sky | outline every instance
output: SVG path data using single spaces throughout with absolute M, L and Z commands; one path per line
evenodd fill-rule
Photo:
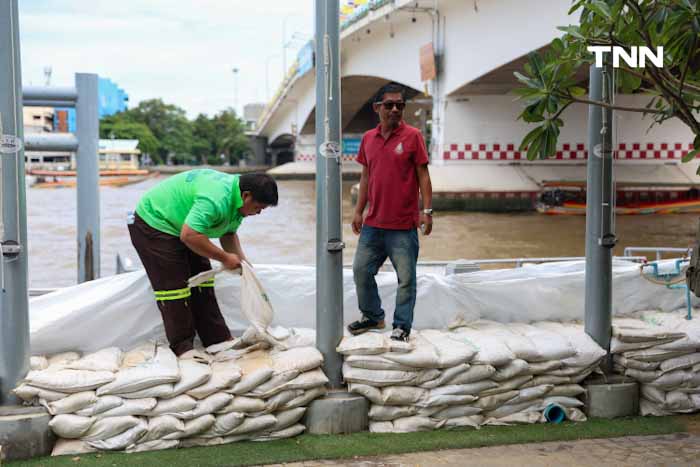
M 246 103 L 266 101 L 268 94 L 265 88 L 269 80 L 269 95 L 273 95 L 283 76 L 283 33 L 290 45 L 287 51 L 287 67 L 291 66 L 298 50 L 314 32 L 314 0 L 19 0 L 22 79 L 24 85 L 45 85 L 44 68 L 52 68 L 51 85 L 62 86 L 73 85 L 75 72 L 90 72 L 109 78 L 129 94 L 129 107 L 135 107 L 142 100 L 158 98 L 185 109 L 190 119 L 201 113 L 212 115 L 236 104 L 239 112 Z M 234 67 L 239 69 L 237 76 L 232 71 Z

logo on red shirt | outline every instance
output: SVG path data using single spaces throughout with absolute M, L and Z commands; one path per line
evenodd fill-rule
M 400 155 L 401 154 L 404 152 L 403 146 L 401 141 L 396 147 L 395 149 L 395 153 Z

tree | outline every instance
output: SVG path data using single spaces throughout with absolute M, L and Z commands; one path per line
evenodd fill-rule
M 144 124 L 131 121 L 123 112 L 102 118 L 100 122 L 100 138 L 137 139 L 139 142 L 138 147 L 143 154 L 147 154 L 156 159 L 159 146 L 159 142 L 155 137 L 149 127 Z
M 574 0 L 569 14 L 580 12 L 579 25 L 571 25 L 559 28 L 565 35 L 554 40 L 543 54 L 532 53 L 522 73 L 515 73 L 516 78 L 525 86 L 514 90 L 527 105 L 518 118 L 539 125 L 524 137 L 520 147 L 521 152 L 527 148 L 527 159 L 545 158 L 554 156 L 560 129 L 565 124 L 561 117 L 564 110 L 575 103 L 592 104 L 622 111 L 639 112 L 652 117 L 651 127 L 673 118 L 681 120 L 695 134 L 694 147 L 683 159 L 685 163 L 700 153 L 700 122 L 698 118 L 700 107 L 700 13 L 697 0 Z M 648 61 L 645 68 L 632 68 L 622 61 L 616 72 L 616 88 L 625 93 L 642 93 L 650 97 L 645 107 L 626 107 L 588 99 L 584 88 L 580 86 L 581 74 L 594 60 L 594 56 L 586 48 L 590 46 L 620 46 L 630 52 L 632 46 L 644 46 L 656 52 L 658 45 L 663 47 L 664 67 L 658 67 Z
M 217 154 L 226 154 L 229 163 L 237 162 L 244 158 L 245 154 L 249 149 L 249 140 L 245 133 L 245 126 L 241 119 L 236 115 L 235 110 L 229 108 L 216 115 L 213 119 L 217 137 Z

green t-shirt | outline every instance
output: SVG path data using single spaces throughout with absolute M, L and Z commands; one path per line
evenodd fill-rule
M 228 233 L 235 233 L 244 218 L 238 211 L 243 204 L 239 187 L 239 175 L 232 175 L 209 169 L 197 169 L 180 173 L 165 180 L 149 190 L 141 199 L 135 212 L 150 226 L 160 231 L 179 237 L 183 225 L 187 224 L 190 228 L 211 238 L 219 238 Z

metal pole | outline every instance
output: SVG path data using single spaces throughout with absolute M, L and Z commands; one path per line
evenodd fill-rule
M 0 240 L 2 247 L 0 254 L 0 405 L 10 405 L 18 401 L 10 392 L 25 375 L 29 367 L 29 327 L 27 286 L 28 278 L 26 203 L 24 167 L 24 150 L 12 151 L 4 146 L 0 156 Z M 18 0 L 1 0 L 0 5 L 0 135 L 10 135 L 18 141 L 23 141 L 23 120 L 21 74 L 18 20 Z
M 342 384 L 342 359 L 335 349 L 343 336 L 343 287 L 342 254 L 343 248 L 341 218 L 341 150 L 339 25 L 339 2 L 328 2 L 324 0 L 316 0 L 316 148 L 316 189 L 317 211 L 316 260 L 316 309 L 317 345 L 324 357 L 324 370 L 330 381 L 331 388 L 340 388 Z
M 613 111 L 597 106 L 589 105 L 588 138 L 586 226 L 585 322 L 585 330 L 602 348 L 609 350 L 611 335 L 612 305 L 612 248 L 615 243 L 615 237 L 612 231 L 613 202 L 612 177 L 612 131 Z M 609 70 L 590 66 L 590 100 L 600 101 L 611 95 L 612 88 Z
M 76 77 L 76 87 L 78 95 L 78 100 L 76 106 L 76 135 L 78 139 L 77 164 L 78 254 L 78 282 L 80 283 L 98 278 L 100 274 L 100 220 L 98 152 L 99 136 L 98 93 L 98 76 L 94 74 L 84 74 L 78 73 Z

